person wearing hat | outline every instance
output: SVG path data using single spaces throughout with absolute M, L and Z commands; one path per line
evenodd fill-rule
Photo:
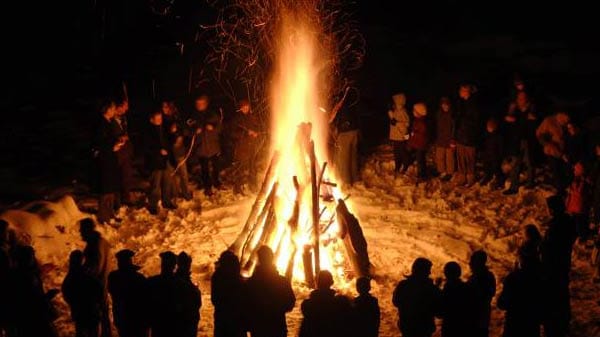
M 177 257 L 177 270 L 175 274 L 179 282 L 178 297 L 178 304 L 179 302 L 181 312 L 178 316 L 179 323 L 177 324 L 178 332 L 177 336 L 182 337 L 196 337 L 199 323 L 200 321 L 200 309 L 202 305 L 201 294 L 200 290 L 192 281 L 190 276 L 191 272 L 192 258 L 185 252 L 181 252 Z
M 427 114 L 427 108 L 424 102 L 420 102 L 413 105 L 413 113 L 414 119 L 411 128 L 410 137 L 408 141 L 408 145 L 415 153 L 417 165 L 418 177 L 420 179 L 425 179 L 427 175 L 426 160 L 426 156 L 429 137 L 429 133 L 430 133 L 426 118 Z
M 172 337 L 177 329 L 177 324 L 182 321 L 178 317 L 180 313 L 178 309 L 179 290 L 181 283 L 174 273 L 177 263 L 177 255 L 170 251 L 166 251 L 159 254 L 161 261 L 161 270 L 160 274 L 153 276 L 148 279 L 148 286 L 149 302 L 148 306 L 151 332 L 153 337 Z
M 146 277 L 138 271 L 141 268 L 133 263 L 134 252 L 128 249 L 123 249 L 115 254 L 118 264 L 118 269 L 109 273 L 108 284 L 108 290 L 112 299 L 113 319 L 119 333 L 119 337 L 143 337 L 147 335 L 148 331 L 148 322 L 146 313 L 147 303 L 146 301 L 148 294 Z
M 252 337 L 283 337 L 287 336 L 287 328 L 285 314 L 293 309 L 295 304 L 296 299 L 293 290 L 289 281 L 279 274 L 274 263 L 274 258 L 272 250 L 267 246 L 263 246 L 258 249 L 258 264 L 252 276 L 247 283 L 249 306 L 252 310 L 250 320 L 250 329 Z
M 396 175 L 406 172 L 411 163 L 411 157 L 408 151 L 407 142 L 409 131 L 410 118 L 406 107 L 406 97 L 404 93 L 398 93 L 392 96 L 393 106 L 388 112 L 390 126 L 389 127 L 389 138 L 393 147 L 395 166 L 394 170 Z
M 395 289 L 393 295 L 393 304 L 397 307 L 399 317 L 398 326 L 403 336 L 408 337 L 426 337 L 430 336 L 434 333 L 436 328 L 434 319 L 440 308 L 441 292 L 430 277 L 432 264 L 430 260 L 420 257 L 415 260 L 412 266 L 411 274 L 399 283 Z

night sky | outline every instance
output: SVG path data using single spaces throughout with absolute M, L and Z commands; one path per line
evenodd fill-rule
M 7 119 L 0 127 L 3 153 L 0 181 L 24 181 L 40 173 L 40 163 L 57 183 L 71 180 L 73 176 L 85 176 L 76 159 L 86 155 L 86 141 L 79 141 L 96 113 L 97 100 L 118 90 L 122 81 L 127 81 L 132 103 L 132 118 L 143 115 L 151 103 L 151 80 L 155 79 L 159 96 L 184 99 L 187 83 L 187 67 L 200 57 L 179 54 L 179 43 L 188 44 L 194 39 L 197 24 L 211 22 L 215 13 L 203 0 L 191 1 L 176 0 L 171 16 L 163 17 L 153 14 L 148 4 L 152 1 L 130 0 L 97 0 L 96 5 L 90 0 L 53 2 L 18 1 L 15 8 L 5 13 L 9 18 L 1 25 L 6 36 L 3 50 L 9 56 L 4 62 L 5 85 L 0 103 Z M 367 42 L 367 54 L 362 70 L 355 75 L 361 94 L 360 111 L 366 147 L 380 142 L 390 95 L 400 90 L 408 93 L 409 103 L 423 99 L 433 108 L 441 95 L 454 95 L 458 82 L 467 80 L 477 85 L 482 106 L 491 114 L 503 112 L 514 73 L 518 72 L 530 84 L 536 100 L 547 114 L 562 106 L 576 113 L 576 119 L 587 120 L 597 112 L 598 75 L 600 71 L 596 13 L 588 1 L 575 1 L 555 3 L 538 1 L 523 4 L 518 1 L 470 2 L 460 1 L 372 1 L 349 2 L 348 8 L 354 11 Z M 99 38 L 102 7 L 106 9 L 107 21 L 104 39 Z M 195 52 L 200 56 L 203 49 L 200 45 Z

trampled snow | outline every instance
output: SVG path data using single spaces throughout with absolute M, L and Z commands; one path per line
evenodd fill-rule
M 411 178 L 394 179 L 392 157 L 388 148 L 383 147 L 368 160 L 362 173 L 362 181 L 349 190 L 351 206 L 361 224 L 369 246 L 369 253 L 376 272 L 372 292 L 379 300 L 382 312 L 381 336 L 400 336 L 396 326 L 397 314 L 390 300 L 395 284 L 408 274 L 413 260 L 421 256 L 431 259 L 434 264 L 432 278 L 442 277 L 443 264 L 453 260 L 459 262 L 463 269 L 463 278 L 469 275 L 467 261 L 472 251 L 485 248 L 489 255 L 489 264 L 497 279 L 499 292 L 502 280 L 514 266 L 516 250 L 522 237 L 522 228 L 527 224 L 537 224 L 543 232 L 543 224 L 548 217 L 544 198 L 550 193 L 542 189 L 522 190 L 516 196 L 505 196 L 499 191 L 490 191 L 488 187 L 452 188 L 450 184 L 434 180 L 417 186 Z M 203 301 L 199 336 L 212 336 L 213 323 L 212 318 L 213 308 L 210 301 L 210 279 L 217 257 L 235 238 L 242 226 L 253 202 L 253 196 L 237 196 L 227 189 L 208 199 L 199 191 L 195 191 L 194 200 L 180 202 L 177 211 L 163 211 L 157 216 L 150 215 L 145 209 L 133 210 L 122 208 L 119 215 L 124 219 L 120 228 L 100 227 L 100 231 L 112 243 L 114 252 L 126 247 L 136 251 L 135 262 L 143 267 L 141 271 L 147 276 L 159 273 L 159 253 L 166 250 L 187 251 L 193 258 L 193 280 L 200 286 Z M 76 223 L 83 215 L 77 212 L 57 211 L 66 213 L 53 219 L 40 217 L 29 221 L 36 225 L 18 225 L 30 234 L 45 273 L 44 278 L 46 288 L 59 288 L 67 269 L 68 254 L 72 249 L 83 248 Z M 592 283 L 594 268 L 590 263 L 589 251 L 576 246 L 571 285 L 573 315 L 572 336 L 592 337 L 600 335 L 600 313 L 598 287 Z M 296 284 L 297 306 L 288 316 L 289 336 L 296 336 L 301 319 L 300 304 L 311 290 Z M 59 295 L 56 301 L 61 315 L 57 323 L 62 336 L 74 336 L 74 328 L 70 321 L 68 308 Z M 503 312 L 495 308 L 495 299 L 490 336 L 502 336 Z M 81 199 L 77 201 L 81 206 L 90 200 Z M 348 295 L 355 296 L 354 290 L 350 288 Z

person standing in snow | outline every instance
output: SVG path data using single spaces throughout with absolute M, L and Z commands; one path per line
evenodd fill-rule
M 171 337 L 176 336 L 181 320 L 179 316 L 180 312 L 179 308 L 180 306 L 179 299 L 180 289 L 182 282 L 176 277 L 174 272 L 177 264 L 177 255 L 170 251 L 166 251 L 159 254 L 161 261 L 161 270 L 159 275 L 152 276 L 148 280 L 148 284 L 149 302 L 148 307 L 151 332 L 151 337 Z
M 548 337 L 563 336 L 567 334 L 571 316 L 569 283 L 570 285 L 570 277 L 572 248 L 577 236 L 576 229 L 572 219 L 566 212 L 564 198 L 558 195 L 547 198 L 548 208 L 552 217 L 548 224 L 541 247 L 542 268 L 544 273 L 545 282 L 545 305 L 544 329 Z
M 473 320 L 474 324 L 473 331 L 473 337 L 489 337 L 489 327 L 491 315 L 491 302 L 496 292 L 496 282 L 494 274 L 487 268 L 487 254 L 482 249 L 474 252 L 471 256 L 469 264 L 471 271 L 471 275 L 467 282 L 467 286 L 472 299 L 473 308 L 469 311 L 474 315 Z
M 237 257 L 232 252 L 227 250 L 222 253 L 216 264 L 216 269 L 211 278 L 211 301 L 214 307 L 214 337 L 246 337 L 244 314 L 251 308 L 246 308 L 244 301 L 244 284 L 240 272 L 240 263 Z
M 76 250 L 70 253 L 69 262 L 69 269 L 67 275 L 64 280 L 62 286 L 63 297 L 69 306 L 71 311 L 71 317 L 75 325 L 76 337 L 97 337 L 99 329 L 102 310 L 103 296 L 104 296 L 102 287 L 98 280 L 85 273 L 83 266 L 83 251 Z
M 505 320 L 504 324 L 503 337 L 540 337 L 541 315 L 543 308 L 543 297 L 540 285 L 542 284 L 542 278 L 540 270 L 531 265 L 531 260 L 524 256 L 520 256 L 518 268 L 510 273 L 504 281 L 502 291 L 499 296 L 498 301 L 498 308 L 505 311 Z
M 567 125 L 570 120 L 569 115 L 564 112 L 560 111 L 555 114 L 545 118 L 536 130 L 536 136 L 538 140 L 543 147 L 543 151 L 548 160 L 554 182 L 554 186 L 558 194 L 563 195 L 567 184 L 567 166 L 565 162 L 565 135 Z
M 585 169 L 582 162 L 576 162 L 573 167 L 573 178 L 571 183 L 568 187 L 565 201 L 567 214 L 569 214 L 573 220 L 580 242 L 584 242 L 588 239 L 590 228 L 589 214 L 591 194 L 591 188 L 585 174 Z
M 479 140 L 479 136 L 481 132 L 480 117 L 480 113 L 473 96 L 473 90 L 471 85 L 463 84 L 459 88 L 459 98 L 456 107 L 456 119 L 454 133 L 454 139 L 456 147 L 457 155 L 458 172 L 456 176 L 455 182 L 457 186 L 472 186 L 475 182 L 476 146 Z
M 335 166 L 342 183 L 350 186 L 359 180 L 358 155 L 359 131 L 359 118 L 357 108 L 358 96 L 354 90 L 350 91 L 348 89 L 332 110 L 329 118 L 329 122 L 333 127 L 335 135 L 335 145 L 334 158 Z
M 176 336 L 183 337 L 196 337 L 200 320 L 200 309 L 202 305 L 201 293 L 198 287 L 191 281 L 191 271 L 192 259 L 186 252 L 181 252 L 177 257 L 177 268 L 175 275 L 179 282 L 180 283 L 178 291 L 178 300 L 181 312 L 179 314 L 177 328 L 179 332 Z
M 437 112 L 435 122 L 436 127 L 435 140 L 435 157 L 436 167 L 442 181 L 449 181 L 452 177 L 455 171 L 455 147 L 452 146 L 453 133 L 455 121 L 454 111 L 452 109 L 449 97 L 441 97 L 440 106 Z
M 115 256 L 118 262 L 118 269 L 109 273 L 108 284 L 108 290 L 112 299 L 113 319 L 120 337 L 144 337 L 148 336 L 149 324 L 147 317 L 147 299 L 148 293 L 146 277 L 139 272 L 140 267 L 135 265 L 132 260 L 135 253 L 128 249 L 123 249 L 116 253 Z
M 285 316 L 286 313 L 291 311 L 294 307 L 296 299 L 293 290 L 289 281 L 279 274 L 274 263 L 274 258 L 272 250 L 267 246 L 261 246 L 258 251 L 258 264 L 252 276 L 247 283 L 247 295 L 251 312 L 249 313 L 250 331 L 252 337 L 283 337 L 287 336 L 287 326 Z
M 151 171 L 149 201 L 148 209 L 151 214 L 158 214 L 158 201 L 161 200 L 162 207 L 168 209 L 175 209 L 176 207 L 172 199 L 172 187 L 173 179 L 172 174 L 175 163 L 175 158 L 172 152 L 163 124 L 163 118 L 161 110 L 154 110 L 150 116 L 150 128 L 146 134 L 145 143 L 145 152 L 146 150 L 145 161 L 146 167 Z
M 441 292 L 430 277 L 432 264 L 430 260 L 423 258 L 417 258 L 412 265 L 412 273 L 404 280 L 400 281 L 394 291 L 392 300 L 395 307 L 397 307 L 399 316 L 398 325 L 403 337 L 430 337 L 436 330 L 434 319 L 439 312 L 440 308 Z
M 116 113 L 116 106 L 114 102 L 110 101 L 105 103 L 101 109 L 102 117 L 97 127 L 94 142 L 94 154 L 99 170 L 99 190 L 100 196 L 98 206 L 97 218 L 99 223 L 106 224 L 112 221 L 118 222 L 121 220 L 115 217 L 115 205 L 117 193 L 120 193 L 121 186 L 117 154 L 125 144 L 124 139 L 115 137 L 112 124 Z
M 442 337 L 452 337 L 471 336 L 474 325 L 473 309 L 471 296 L 467 284 L 460 279 L 461 273 L 461 268 L 459 264 L 455 262 L 448 262 L 444 267 L 444 274 L 446 278 L 446 282 L 441 293 L 441 300 L 439 316 L 443 320 L 441 333 Z
M 182 197 L 186 200 L 192 200 L 192 194 L 188 186 L 189 176 L 186 161 L 186 157 L 188 150 L 185 142 L 184 125 L 182 121 L 177 107 L 173 101 L 163 101 L 161 104 L 161 110 L 163 114 L 163 124 L 168 134 L 168 140 L 170 147 L 168 150 L 172 152 L 174 169 L 172 176 L 172 198 Z
M 95 224 L 92 218 L 86 218 L 80 221 L 80 234 L 82 238 L 87 244 L 83 252 L 84 256 L 84 260 L 83 267 L 86 273 L 98 281 L 101 285 L 103 292 L 103 296 L 101 306 L 101 337 L 110 337 L 112 334 L 109 313 L 108 294 L 107 289 L 108 275 L 111 269 L 110 259 L 111 251 L 110 244 L 103 238 L 99 232 L 95 230 Z
M 195 110 L 187 123 L 195 135 L 196 139 L 193 151 L 200 164 L 200 177 L 204 189 L 204 193 L 208 196 L 213 195 L 213 188 L 221 188 L 220 176 L 221 135 L 222 127 L 222 117 L 215 111 L 210 108 L 210 98 L 206 95 L 199 95 L 195 101 Z
M 413 105 L 413 115 L 414 117 L 412 125 L 410 129 L 410 136 L 408 143 L 409 148 L 415 152 L 417 167 L 417 176 L 419 180 L 425 180 L 427 177 L 427 172 L 426 157 L 429 140 L 429 127 L 426 119 L 427 113 L 427 108 L 425 103 L 420 102 Z
M 406 97 L 404 93 L 399 93 L 392 96 L 393 104 L 392 108 L 388 112 L 390 126 L 389 127 L 389 138 L 393 147 L 394 158 L 395 166 L 394 171 L 396 177 L 399 174 L 404 174 L 412 162 L 410 154 L 408 150 L 407 141 L 409 138 L 409 132 L 410 118 L 406 106 Z
M 248 184 L 251 190 L 255 190 L 257 184 L 256 177 L 258 173 L 257 168 L 261 150 L 260 145 L 264 144 L 264 137 L 260 121 L 257 115 L 252 110 L 249 100 L 242 100 L 239 105 L 238 111 L 230 122 L 230 131 L 232 140 L 234 144 L 233 163 L 236 177 L 234 183 L 234 192 L 239 194 L 243 193 L 243 184 Z
M 482 159 L 484 175 L 479 182 L 480 186 L 485 186 L 495 179 L 493 186 L 494 189 L 501 189 L 504 185 L 504 175 L 501 169 L 504 148 L 503 144 L 504 140 L 499 130 L 498 122 L 494 119 L 489 119 L 486 124 L 486 131 L 481 152 L 481 159 Z
M 133 179 L 134 173 L 133 164 L 134 148 L 129 138 L 129 134 L 127 118 L 127 113 L 129 109 L 129 103 L 127 98 L 122 98 L 115 104 L 115 116 L 112 120 L 112 122 L 114 137 L 123 143 L 123 146 L 116 152 L 118 168 L 119 168 L 120 184 L 121 189 L 117 195 L 117 208 L 122 204 L 131 205 L 133 200 L 131 192 L 133 188 Z
M 359 295 L 353 301 L 354 318 L 356 321 L 356 336 L 367 337 L 376 337 L 379 335 L 380 319 L 380 310 L 377 298 L 376 298 L 369 293 L 371 289 L 370 279 L 366 277 L 361 277 L 356 280 L 356 288 Z

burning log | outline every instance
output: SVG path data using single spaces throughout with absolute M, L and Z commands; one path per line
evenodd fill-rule
M 320 271 L 320 243 L 319 245 L 320 237 L 320 230 L 319 226 L 320 222 L 319 211 L 319 194 L 317 182 L 316 169 L 316 159 L 314 141 L 310 141 L 310 168 L 311 176 L 312 198 L 312 218 L 314 246 L 314 274 L 318 275 Z
M 249 275 L 253 271 L 257 261 L 257 253 L 259 248 L 264 245 L 269 245 L 273 239 L 273 236 L 275 232 L 277 222 L 277 218 L 273 204 L 272 202 L 269 208 L 268 215 L 265 221 L 260 237 L 257 242 L 254 246 L 244 267 L 244 269 Z
M 340 229 L 340 236 L 343 240 L 347 255 L 351 262 L 357 277 L 366 277 L 370 275 L 370 264 L 367 247 L 367 243 L 358 220 L 353 214 L 349 212 L 344 200 L 339 199 L 336 209 L 337 218 Z
M 313 270 L 312 255 L 311 246 L 309 245 L 305 245 L 304 248 L 303 255 L 302 253 L 303 263 L 304 268 L 305 280 L 306 282 L 309 287 L 314 288 L 315 286 L 315 274 Z
M 265 199 L 267 194 L 270 183 L 273 179 L 280 156 L 278 152 L 275 152 L 271 160 L 268 168 L 263 179 L 262 184 L 243 229 L 238 236 L 233 244 L 229 248 L 236 256 L 240 256 L 243 248 L 248 236 L 253 228 L 257 217 L 262 208 L 264 208 Z
M 277 181 L 273 186 L 265 202 L 265 204 L 259 216 L 252 229 L 247 236 L 241 250 L 242 253 L 240 259 L 240 263 L 243 265 L 248 262 L 253 252 L 259 244 L 265 229 L 266 222 L 270 214 L 274 214 L 274 208 L 273 206 L 278 185 Z

